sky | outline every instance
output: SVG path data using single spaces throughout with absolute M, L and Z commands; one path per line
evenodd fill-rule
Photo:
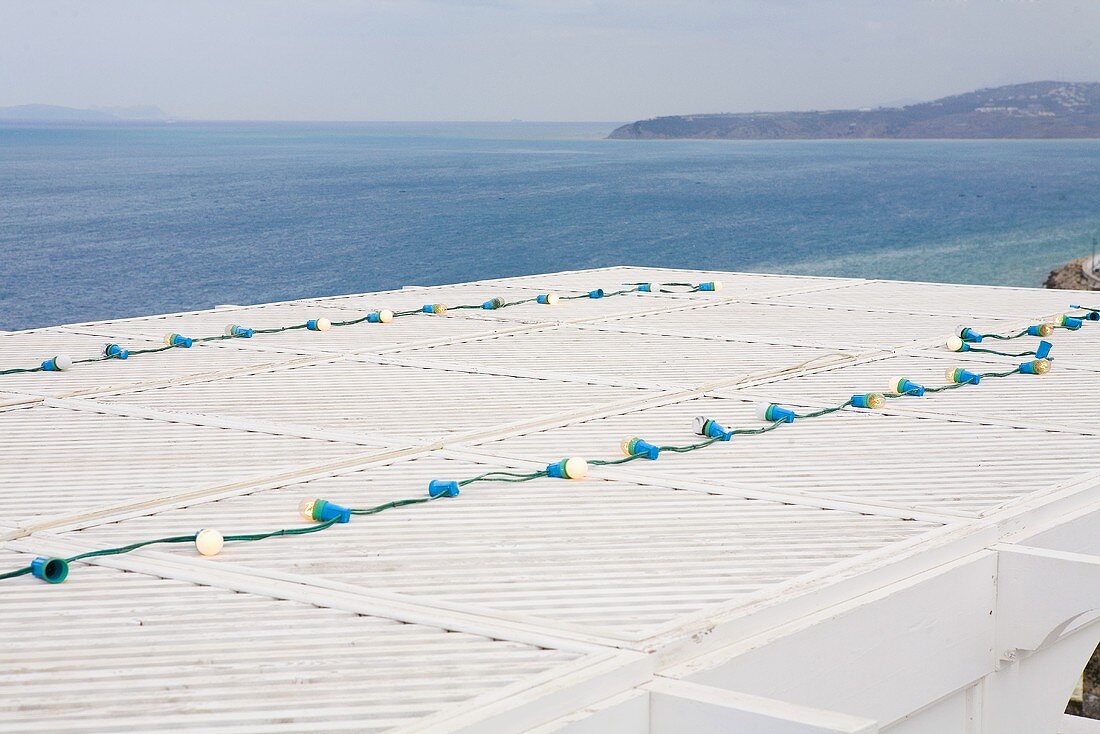
M 675 3 L 646 0 L 100 0 L 0 0 L 0 106 L 37 103 L 78 107 L 156 105 L 180 119 L 319 120 L 470 120 L 625 121 L 667 114 L 844 108 L 915 102 L 989 86 L 1037 80 L 1100 81 L 1100 0 L 681 0 Z

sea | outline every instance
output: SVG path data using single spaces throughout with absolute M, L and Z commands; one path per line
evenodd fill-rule
M 1052 268 L 1093 251 L 1100 236 L 1100 141 L 644 141 L 604 139 L 617 123 L 182 123 L 0 126 L 0 330 L 166 312 L 621 264 L 1007 285 L 1039 286 Z

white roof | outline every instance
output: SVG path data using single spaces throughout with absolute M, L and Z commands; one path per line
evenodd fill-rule
M 1098 484 L 1100 325 L 1052 336 L 1056 368 L 1047 376 L 1018 375 L 940 394 L 895 400 L 876 413 L 852 409 L 689 453 L 592 468 L 588 479 L 471 484 L 458 497 L 358 518 L 317 534 L 229 544 L 219 556 L 204 559 L 186 542 L 73 564 L 68 581 L 53 587 L 28 576 L 0 581 L 0 728 L 7 732 L 204 728 L 236 732 L 331 731 L 524 731 L 626 692 L 676 665 L 998 542 L 990 523 L 1026 523 L 1030 513 Z M 759 427 L 752 404 L 763 401 L 807 408 L 838 404 L 857 392 L 888 391 L 890 377 L 937 385 L 950 365 L 990 372 L 1025 360 L 981 354 L 951 354 L 941 344 L 960 321 L 984 331 L 1012 332 L 1061 312 L 1089 295 L 1063 291 L 619 267 L 101 322 L 0 334 L 0 369 L 34 366 L 57 353 L 92 359 L 111 341 L 132 349 L 159 346 L 166 331 L 194 337 L 220 334 L 228 322 L 263 329 L 321 318 L 352 320 L 371 310 L 526 299 L 548 290 L 572 295 L 638 281 L 722 281 L 721 292 L 647 293 L 398 318 L 392 322 L 265 334 L 0 379 L 0 573 L 39 555 L 63 555 L 215 527 L 227 535 L 301 526 L 296 503 L 308 495 L 359 508 L 425 494 L 430 479 L 461 479 L 495 469 L 533 471 L 568 456 L 616 459 L 621 439 L 638 436 L 657 444 L 693 444 L 692 417 L 705 414 L 730 427 Z M 989 344 L 1012 352 L 1034 348 L 1034 338 Z

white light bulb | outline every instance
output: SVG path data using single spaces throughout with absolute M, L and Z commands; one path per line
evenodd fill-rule
M 772 404 L 763 403 L 759 403 L 754 406 L 754 411 L 756 416 L 761 420 L 768 420 L 767 413 Z
M 330 330 L 331 326 L 331 321 L 326 318 L 320 318 L 316 320 L 317 330 L 323 332 Z
M 195 544 L 199 553 L 204 556 L 211 556 L 218 555 L 222 550 L 224 543 L 224 539 L 222 534 L 218 530 L 206 528 L 197 532 L 195 538 Z
M 65 371 L 70 369 L 73 365 L 72 359 L 65 355 L 57 355 L 54 360 L 55 365 L 59 371 Z
M 716 291 L 721 291 L 723 287 L 723 283 L 720 281 L 713 281 L 713 291 L 718 292 Z
M 548 305 L 555 305 L 560 301 L 560 297 L 557 293 L 549 292 L 546 299 Z
M 314 498 L 307 498 L 300 501 L 298 509 L 300 515 L 304 520 L 312 522 L 314 521 L 313 512 L 316 501 Z
M 388 323 L 392 321 L 394 316 L 393 311 L 386 309 L 379 311 L 379 321 L 382 323 Z
M 588 474 L 588 464 L 585 459 L 576 457 L 567 458 L 564 468 L 566 476 L 571 479 L 582 479 Z
M 946 341 L 946 346 L 950 351 L 959 352 L 963 350 L 964 341 L 959 336 L 952 336 Z

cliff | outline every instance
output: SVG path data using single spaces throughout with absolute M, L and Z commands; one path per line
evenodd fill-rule
M 904 107 L 849 110 L 712 114 L 660 117 L 627 124 L 612 131 L 608 138 L 619 139 L 706 138 L 711 139 L 803 139 L 918 138 L 1100 138 L 1100 83 L 1076 83 L 1047 81 L 985 89 Z

